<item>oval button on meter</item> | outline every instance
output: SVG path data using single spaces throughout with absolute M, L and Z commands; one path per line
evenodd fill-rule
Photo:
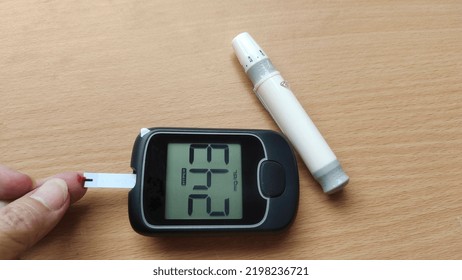
M 279 163 L 274 161 L 269 160 L 263 162 L 260 169 L 260 182 L 259 180 L 260 187 L 264 196 L 271 198 L 280 196 L 284 192 L 285 188 L 285 171 L 283 166 Z

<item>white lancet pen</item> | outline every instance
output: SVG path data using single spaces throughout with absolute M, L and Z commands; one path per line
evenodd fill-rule
M 254 91 L 258 98 L 297 151 L 315 179 L 317 180 L 322 187 L 324 192 L 329 194 L 334 193 L 342 189 L 348 183 L 349 178 L 343 170 L 339 162 L 321 134 L 312 121 L 288 86 L 288 84 L 274 67 L 266 54 L 248 33 L 244 32 L 235 37 L 232 42 L 233 47 L 236 55 L 245 72 L 254 85 Z

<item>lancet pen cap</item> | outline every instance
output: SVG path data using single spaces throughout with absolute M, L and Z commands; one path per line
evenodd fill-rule
M 268 58 L 266 54 L 250 35 L 249 33 L 243 32 L 236 36 L 232 41 L 232 45 L 236 55 L 241 65 L 246 72 L 254 65 L 258 62 L 264 59 Z

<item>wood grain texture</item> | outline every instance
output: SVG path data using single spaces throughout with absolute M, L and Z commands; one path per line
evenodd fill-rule
M 63 171 L 128 172 L 132 145 L 139 128 L 156 126 L 278 129 L 252 92 L 250 84 L 233 54 L 230 40 L 240 32 L 249 31 L 270 56 L 335 152 L 351 179 L 344 192 L 330 197 L 325 195 L 299 159 L 301 197 L 298 214 L 293 226 L 283 233 L 149 238 L 138 235 L 130 227 L 127 214 L 127 190 L 92 190 L 72 208 L 55 230 L 22 258 L 29 259 L 462 259 L 462 82 L 462 3 L 458 1 L 134 1 L 6 1 L 0 2 L 0 162 L 36 177 L 44 177 Z

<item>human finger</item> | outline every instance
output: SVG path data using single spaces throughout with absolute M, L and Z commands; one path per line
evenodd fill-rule
M 9 259 L 16 258 L 22 253 L 36 243 L 55 227 L 70 205 L 70 197 L 67 184 L 64 180 L 57 178 L 44 182 L 40 187 L 0 209 L 0 259 Z
M 11 200 L 19 198 L 33 189 L 35 185 L 33 181 L 29 176 L 14 170 L 10 168 L 0 164 L 0 200 Z
M 37 187 L 41 186 L 44 182 L 53 178 L 58 178 L 62 179 L 67 182 L 68 190 L 70 195 L 71 203 L 74 203 L 82 198 L 85 194 L 87 190 L 84 186 L 85 179 L 82 172 L 66 172 L 64 173 L 60 173 L 50 177 L 43 179 L 41 179 L 37 180 Z

